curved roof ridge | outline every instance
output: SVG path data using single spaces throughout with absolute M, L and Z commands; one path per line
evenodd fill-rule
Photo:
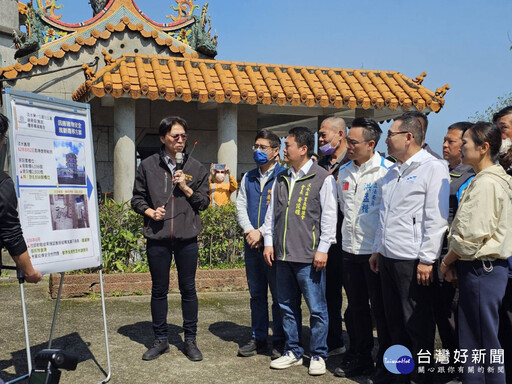
M 87 101 L 94 97 L 103 97 L 109 93 L 116 98 L 128 95 L 133 98 L 147 97 L 152 100 L 160 98 L 170 101 L 178 99 L 188 102 L 195 100 L 201 102 L 267 104 L 314 107 L 381 109 L 395 110 L 400 107 L 404 110 L 413 109 L 438 112 L 444 106 L 444 94 L 432 92 L 417 82 L 396 71 L 383 71 L 317 67 L 309 66 L 293 66 L 191 58 L 187 58 L 125 53 L 114 62 L 121 64 L 103 68 L 81 85 L 72 96 L 75 101 Z

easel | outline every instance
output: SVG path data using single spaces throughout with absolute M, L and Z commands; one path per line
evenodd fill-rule
M 6 384 L 12 384 L 29 378 L 30 374 L 32 371 L 32 358 L 30 348 L 26 306 L 24 290 L 24 278 L 22 272 L 17 268 L 13 266 L 3 266 L 0 258 L 0 273 L 2 269 L 15 270 L 17 271 L 17 276 L 20 286 L 22 306 L 27 358 L 28 373 L 5 383 Z M 102 305 L 103 322 L 104 328 L 105 340 L 108 372 L 105 378 L 97 383 L 101 384 L 109 382 L 111 378 L 111 366 L 109 345 L 107 329 L 104 288 L 103 280 L 102 267 L 99 268 L 100 286 Z M 59 305 L 62 293 L 62 290 L 65 273 L 61 272 L 58 292 L 55 305 L 48 344 L 48 349 L 51 349 L 53 340 Z
M 69 194 L 87 198 L 89 202 L 96 200 L 93 194 L 96 183 L 90 110 L 90 105 L 15 90 L 7 87 L 3 93 L 3 105 L 7 116 L 11 122 L 9 129 L 9 152 L 12 156 L 11 175 L 16 187 L 21 206 L 22 193 L 37 187 L 44 194 L 60 194 L 58 185 L 80 190 Z M 91 228 L 84 246 L 86 250 L 78 262 L 73 255 L 61 253 L 58 259 L 40 266 L 34 264 L 42 273 L 60 273 L 61 278 L 52 321 L 48 346 L 49 350 L 52 345 L 62 290 L 65 271 L 93 268 L 99 268 L 100 284 L 108 369 L 107 375 L 100 383 L 107 383 L 111 377 L 111 369 L 107 329 L 101 255 L 101 248 L 98 206 L 96 202 L 89 205 L 88 228 Z M 84 177 L 83 183 L 66 179 L 69 185 L 55 177 L 51 177 L 50 169 L 59 168 L 54 156 L 32 156 L 30 151 L 23 152 L 23 156 L 28 157 L 43 168 L 50 179 L 37 179 L 23 178 L 17 163 L 18 144 L 21 140 L 28 149 L 36 148 L 39 144 L 49 152 L 47 140 L 53 140 L 74 153 L 77 146 L 82 154 L 80 167 L 91 170 Z M 21 290 L 27 349 L 27 363 L 30 373 L 9 383 L 14 383 L 30 376 L 32 369 L 23 283 L 20 283 Z M 83 240 L 83 235 L 75 235 L 74 228 L 67 228 L 65 240 Z M 34 231 L 30 237 L 49 236 L 55 243 L 57 239 L 49 228 L 42 233 Z M 30 118 L 34 115 L 38 116 L 38 129 L 34 130 L 28 123 Z M 35 230 L 20 217 L 25 234 Z M 52 245 L 58 253 L 63 250 L 62 244 Z M 78 173 L 78 162 L 75 169 Z M 47 215 L 52 213 L 51 208 Z M 65 158 L 61 155 L 61 160 Z
M 102 306 L 103 321 L 105 338 L 107 361 L 108 372 L 106 377 L 102 380 L 97 383 L 100 384 L 107 383 L 111 378 L 111 366 L 109 346 L 107 329 L 107 325 L 105 305 L 104 285 L 103 280 L 102 268 L 100 265 L 99 269 L 100 287 Z M 58 309 L 61 297 L 63 284 L 65 273 L 61 271 L 60 278 L 59 287 L 56 300 L 52 322 L 49 340 L 48 345 L 48 349 L 52 349 L 52 344 L 57 317 Z

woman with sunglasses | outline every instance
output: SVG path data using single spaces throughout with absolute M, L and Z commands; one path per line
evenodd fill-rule
M 209 206 L 208 187 L 208 172 L 198 160 L 183 154 L 187 138 L 187 122 L 180 117 L 174 116 L 162 119 L 159 128 L 160 140 L 163 144 L 160 151 L 142 161 L 137 171 L 131 204 L 135 211 L 144 216 L 144 235 L 147 239 L 147 255 L 152 281 L 151 308 L 152 320 L 155 337 L 154 343 L 142 356 L 142 360 L 152 360 L 169 351 L 167 316 L 168 308 L 167 296 L 169 285 L 169 271 L 173 256 L 176 263 L 183 315 L 184 342 L 183 353 L 192 361 L 202 361 L 202 355 L 196 344 L 198 313 L 198 303 L 195 285 L 195 276 L 198 259 L 198 251 L 197 236 L 201 229 L 200 212 Z
M 440 264 L 440 272 L 447 281 L 459 280 L 459 343 L 461 352 L 466 351 L 467 357 L 463 363 L 462 379 L 465 384 L 478 383 L 505 383 L 505 375 L 503 371 L 503 356 L 499 356 L 502 348 L 498 339 L 499 310 L 507 283 L 508 265 L 506 259 L 512 255 L 512 179 L 497 162 L 501 143 L 500 131 L 495 125 L 480 121 L 464 132 L 461 150 L 463 164 L 471 165 L 476 175 L 463 194 L 449 234 L 449 251 Z

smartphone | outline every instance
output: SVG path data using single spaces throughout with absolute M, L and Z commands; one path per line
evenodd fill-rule
M 215 169 L 213 170 L 225 170 L 226 166 L 225 164 L 214 164 L 213 168 Z

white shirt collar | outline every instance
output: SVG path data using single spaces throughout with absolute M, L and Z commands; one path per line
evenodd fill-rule
M 264 173 L 263 174 L 260 167 L 258 167 L 258 169 L 260 176 L 264 177 L 270 175 L 273 171 L 277 164 L 277 162 L 275 162 L 273 166 L 272 166 Z
M 313 164 L 313 160 L 311 159 L 309 159 L 299 170 L 296 174 L 295 171 L 293 167 L 290 167 L 288 171 L 288 174 L 291 176 L 300 177 L 306 175 L 309 171 L 311 167 Z

